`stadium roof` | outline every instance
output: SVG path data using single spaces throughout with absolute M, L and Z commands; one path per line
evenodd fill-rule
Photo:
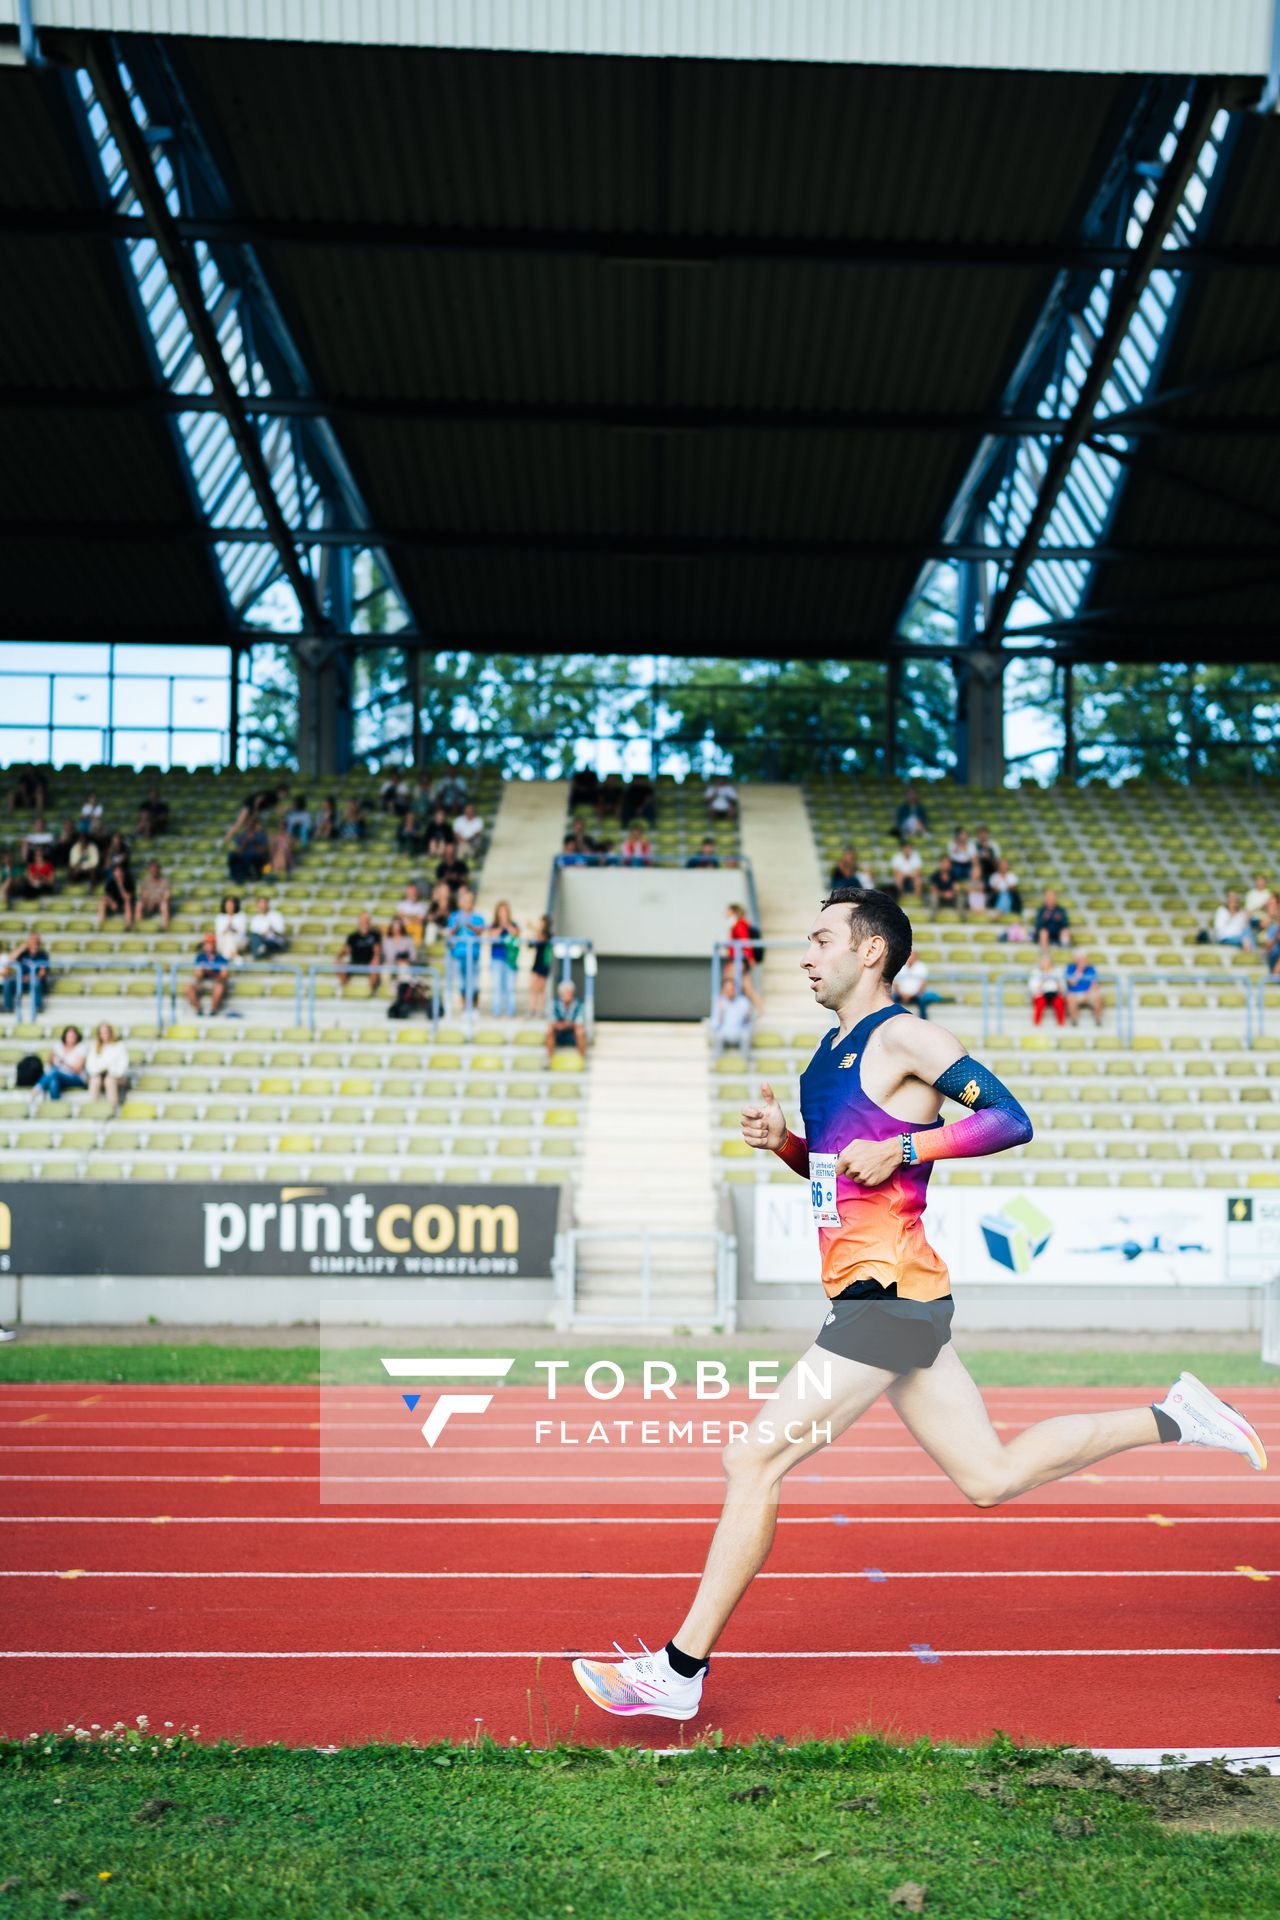
M 345 516 L 305 543 L 319 553 L 345 539 L 381 553 L 426 644 L 510 649 L 876 655 L 887 651 L 926 561 L 972 550 L 943 532 L 978 449 L 1019 433 L 1004 396 L 1047 307 L 1132 259 L 1124 231 L 1099 220 L 1118 179 L 1142 170 L 1183 94 L 1203 7 L 1133 8 L 1182 32 L 1178 74 L 968 70 L 776 60 L 626 58 L 177 36 L 162 43 L 41 30 L 47 69 L 0 68 L 0 276 L 22 294 L 0 309 L 0 635 L 224 639 L 244 626 L 213 553 L 269 537 L 257 513 L 232 523 L 193 486 L 176 425 L 229 409 L 224 395 L 177 395 L 162 376 L 124 255 L 141 216 L 113 208 L 86 132 L 80 68 L 109 96 L 112 66 L 164 80 L 169 117 L 148 100 L 152 152 L 175 152 L 197 132 L 204 173 L 220 190 L 183 192 L 183 168 L 157 217 L 233 306 L 238 286 L 264 290 L 291 346 L 251 413 L 284 434 L 323 428 L 340 455 Z M 1178 256 L 1189 291 L 1160 381 L 1179 388 L 1272 356 L 1250 379 L 1155 408 L 1134 431 L 1129 472 L 1071 648 L 1168 652 L 1169 601 L 1190 646 L 1248 644 L 1266 620 L 1264 589 L 1237 585 L 1269 567 L 1280 506 L 1269 454 L 1280 398 L 1275 326 L 1280 295 L 1280 123 L 1245 114 L 1214 223 Z M 1238 50 L 1236 78 L 1200 84 L 1194 111 L 1256 100 L 1255 8 L 1223 6 L 1221 44 Z M 40 6 L 39 20 L 166 24 L 160 0 Z

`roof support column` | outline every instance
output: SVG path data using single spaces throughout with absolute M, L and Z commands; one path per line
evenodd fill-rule
M 299 696 L 298 757 L 300 774 L 306 779 L 328 778 L 347 772 L 352 762 L 352 663 L 349 649 L 340 643 L 311 638 L 293 642 L 298 674 Z
M 423 743 L 421 721 L 421 677 L 420 668 L 421 654 L 418 645 L 409 645 L 403 649 L 407 697 L 410 710 L 409 759 L 415 771 L 421 771 L 423 764 Z
M 1075 785 L 1077 778 L 1077 764 L 1074 695 L 1074 664 L 1069 660 L 1064 663 L 1062 670 L 1063 740 L 1063 752 L 1061 764 L 1061 776 L 1068 784 Z

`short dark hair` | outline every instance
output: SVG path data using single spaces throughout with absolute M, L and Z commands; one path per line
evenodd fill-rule
M 853 943 L 857 944 L 877 934 L 885 940 L 886 948 L 883 977 L 886 984 L 890 984 L 907 961 L 913 946 L 912 928 L 907 915 L 888 895 L 878 890 L 840 886 L 822 902 L 823 909 L 834 906 L 847 907 L 850 913 L 850 927 Z

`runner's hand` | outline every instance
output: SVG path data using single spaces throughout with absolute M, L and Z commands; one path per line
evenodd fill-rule
M 760 1105 L 743 1108 L 741 1116 L 741 1129 L 743 1138 L 747 1144 L 757 1149 L 772 1150 L 781 1146 L 787 1135 L 786 1119 L 769 1083 L 760 1083 Z
M 850 1142 L 838 1157 L 836 1168 L 837 1175 L 855 1181 L 860 1185 L 872 1187 L 883 1184 L 902 1164 L 901 1140 L 896 1136 L 886 1142 L 858 1140 Z

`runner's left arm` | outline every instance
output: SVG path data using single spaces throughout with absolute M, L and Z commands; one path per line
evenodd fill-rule
M 1027 1143 L 1033 1136 L 1032 1122 L 1022 1105 L 996 1074 L 964 1051 L 955 1036 L 936 1026 L 927 1035 L 919 1022 L 909 1035 L 902 1031 L 896 1038 L 907 1041 L 911 1074 L 968 1109 L 967 1117 L 943 1128 L 910 1135 L 913 1160 L 923 1163 L 947 1158 L 984 1156 Z M 892 1023 L 905 1030 L 906 1022 Z

